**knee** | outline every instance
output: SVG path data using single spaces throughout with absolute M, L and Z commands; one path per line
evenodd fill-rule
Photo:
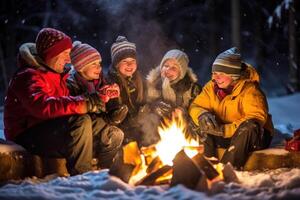
M 92 124 L 92 120 L 90 116 L 91 115 L 85 114 L 83 115 L 78 116 L 78 117 L 76 121 L 78 122 L 76 123 L 80 123 L 82 126 L 86 127 L 84 126 L 91 126 Z
M 261 132 L 262 127 L 261 126 L 258 121 L 254 119 L 249 119 L 251 120 L 247 120 L 240 124 L 240 125 L 237 130 L 239 136 L 241 134 L 245 135 L 249 135 L 256 134 L 256 135 Z
M 124 132 L 119 128 L 115 126 L 111 126 L 111 129 L 113 130 L 111 130 L 113 134 L 112 137 L 113 143 L 117 144 L 116 145 L 116 146 L 120 146 L 122 144 L 124 137 Z
M 124 138 L 124 134 L 122 130 L 119 128 L 115 126 L 108 126 L 104 132 L 102 133 L 101 142 L 106 145 L 110 148 L 116 148 L 120 147 L 122 143 Z
M 240 124 L 240 126 L 241 128 L 246 127 L 246 128 L 251 130 L 255 129 L 259 129 L 260 127 L 260 125 L 258 121 L 254 119 L 251 119 L 247 120 Z
M 71 135 L 75 136 L 75 134 L 79 136 L 79 135 L 82 136 L 86 135 L 87 136 L 91 136 L 92 134 L 92 121 L 91 117 L 87 114 L 82 115 L 74 116 L 75 118 L 72 125 L 71 126 Z M 78 131 L 75 131 L 76 130 Z

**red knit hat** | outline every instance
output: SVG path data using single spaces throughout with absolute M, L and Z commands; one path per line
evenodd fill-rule
M 86 66 L 90 63 L 97 61 L 101 62 L 102 59 L 100 54 L 96 49 L 89 45 L 84 43 L 79 42 L 81 41 L 76 41 L 73 43 L 73 47 L 70 54 L 71 58 L 71 62 L 76 70 L 76 71 L 80 71 Z
M 43 28 L 38 34 L 36 38 L 36 47 L 38 55 L 45 61 L 49 60 L 49 59 L 54 57 L 66 50 L 72 48 L 72 43 L 71 38 L 62 32 L 58 30 L 51 28 Z

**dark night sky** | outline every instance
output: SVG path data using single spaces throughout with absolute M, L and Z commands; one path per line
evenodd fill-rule
M 127 36 L 128 40 L 136 43 L 139 56 L 139 66 L 145 75 L 149 70 L 159 63 L 164 53 L 169 49 L 178 48 L 184 50 L 190 58 L 190 66 L 197 72 L 202 86 L 210 77 L 210 67 L 216 55 L 232 46 L 231 35 L 231 8 L 230 1 L 214 0 L 191 0 L 187 1 L 179 0 L 162 1 L 156 0 L 82 0 L 78 1 L 40 0 L 23 1 L 19 0 L 5 0 L 0 2 L 0 23 L 1 27 L 0 40 L 3 53 L 3 61 L 8 80 L 16 69 L 16 57 L 19 46 L 25 42 L 34 42 L 35 36 L 42 27 L 51 27 L 59 29 L 71 36 L 73 40 L 80 40 L 93 46 L 99 50 L 103 58 L 103 63 L 106 69 L 110 63 L 110 46 L 119 34 Z M 282 0 L 265 1 L 255 0 L 251 1 L 240 0 L 241 50 L 243 59 L 257 67 L 262 77 L 262 86 L 269 96 L 285 94 L 285 86 L 288 81 L 288 13 Z M 0 77 L 2 96 L 5 89 L 4 76 Z M 299 28 L 297 30 L 297 44 L 299 44 Z M 280 18 L 276 16 L 276 7 L 280 14 Z M 297 14 L 295 22 L 299 22 L 299 12 Z M 299 10 L 299 2 L 296 2 L 296 10 Z M 273 23 L 267 23 L 272 17 Z M 4 71 L 2 67 L 0 71 L 3 76 Z

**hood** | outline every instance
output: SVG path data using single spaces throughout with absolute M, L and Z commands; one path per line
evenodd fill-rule
M 25 43 L 21 45 L 19 49 L 19 56 L 22 61 L 26 63 L 20 64 L 19 68 L 20 67 L 22 67 L 25 65 L 27 66 L 25 67 L 40 68 L 44 68 L 43 64 L 42 64 L 43 62 L 41 58 L 37 56 L 36 44 L 34 43 Z
M 153 85 L 153 86 L 157 85 L 157 83 L 161 81 L 161 79 L 160 66 L 157 67 L 151 70 L 150 71 L 146 78 L 147 84 L 149 84 L 149 86 Z M 188 67 L 186 73 L 192 82 L 194 83 L 198 81 L 197 76 L 190 67 Z
M 38 69 L 42 71 L 50 71 L 56 73 L 51 67 L 47 66 L 41 58 L 37 55 L 36 44 L 34 43 L 25 43 L 21 45 L 19 49 L 19 55 L 18 64 L 20 68 L 33 68 Z M 71 70 L 71 66 L 67 65 L 66 65 L 64 70 L 65 71 L 61 73 L 63 77 Z
M 243 63 L 241 75 L 240 79 L 238 80 L 236 85 L 233 90 L 232 94 L 233 96 L 237 96 L 241 92 L 243 88 L 252 83 L 259 84 L 260 78 L 257 72 L 254 67 L 247 63 Z
M 258 82 L 258 83 L 260 82 L 260 78 L 259 75 L 254 67 L 247 63 L 243 63 L 242 65 L 243 65 L 241 74 L 241 78 L 239 78 L 247 81 Z

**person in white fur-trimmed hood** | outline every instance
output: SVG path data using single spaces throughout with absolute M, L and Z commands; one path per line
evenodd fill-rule
M 197 76 L 193 71 L 188 65 L 189 61 L 187 54 L 180 50 L 174 49 L 167 52 L 164 56 L 159 66 L 151 70 L 146 78 L 147 82 L 147 102 L 150 103 L 157 101 L 162 101 L 174 107 L 181 107 L 187 109 L 191 102 L 201 91 L 201 86 L 196 82 L 198 81 Z
M 187 54 L 180 50 L 176 49 L 172 49 L 167 52 L 162 59 L 159 66 L 155 68 L 150 71 L 146 78 L 147 90 L 147 103 L 151 105 L 153 111 L 162 117 L 171 116 L 172 112 L 179 109 L 183 111 L 185 119 L 190 123 L 194 123 L 192 121 L 186 113 L 189 106 L 196 96 L 201 93 L 202 87 L 196 82 L 198 81 L 197 76 L 193 71 L 188 65 L 189 61 Z

